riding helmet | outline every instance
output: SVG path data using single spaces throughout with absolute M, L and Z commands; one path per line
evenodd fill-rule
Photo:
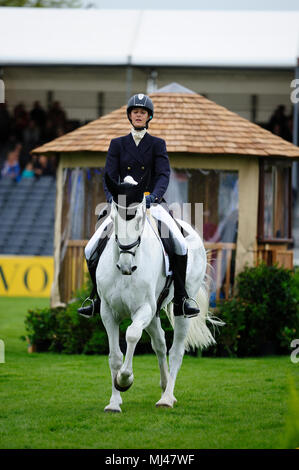
M 130 116 L 129 116 L 132 109 L 137 107 L 141 107 L 148 111 L 149 115 L 149 120 L 148 118 L 147 124 L 153 118 L 154 112 L 154 106 L 152 100 L 146 95 L 140 93 L 140 94 L 133 95 L 129 100 L 128 102 L 127 109 L 127 115 L 130 122 L 131 122 Z

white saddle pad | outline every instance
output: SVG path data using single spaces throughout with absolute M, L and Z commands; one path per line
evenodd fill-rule
M 147 221 L 158 239 L 161 246 L 164 258 L 165 275 L 167 276 L 172 275 L 172 271 L 170 268 L 169 256 L 168 255 L 165 250 L 164 246 L 158 232 L 157 226 L 155 221 L 153 218 L 153 217 L 147 215 Z

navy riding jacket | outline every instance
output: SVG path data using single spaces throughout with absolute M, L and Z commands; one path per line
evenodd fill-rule
M 143 137 L 137 147 L 131 133 L 118 138 L 112 139 L 109 147 L 106 161 L 105 170 L 109 175 L 113 179 L 118 183 L 122 182 L 125 177 L 129 175 L 133 177 L 135 181 L 139 182 L 148 169 L 150 170 L 145 192 L 150 192 L 160 201 L 168 187 L 170 174 L 170 166 L 166 148 L 166 144 L 164 140 L 153 136 L 147 133 Z M 107 188 L 104 179 L 104 188 L 107 200 L 110 201 L 111 195 Z

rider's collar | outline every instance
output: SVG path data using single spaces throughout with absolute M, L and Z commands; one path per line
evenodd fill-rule
M 146 128 L 140 129 L 135 129 L 133 126 L 131 129 L 131 133 L 134 140 L 137 146 L 139 146 L 138 145 L 146 133 L 147 132 Z

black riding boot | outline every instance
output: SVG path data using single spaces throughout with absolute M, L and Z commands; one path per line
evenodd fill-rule
M 109 233 L 111 233 L 112 227 L 112 221 L 109 225 L 104 228 L 102 235 L 98 241 L 96 246 L 87 262 L 88 269 L 90 274 L 93 285 L 92 291 L 89 297 L 83 302 L 82 306 L 78 310 L 79 314 L 88 318 L 92 317 L 96 313 L 100 313 L 100 308 L 101 302 L 97 292 L 96 277 L 96 271 L 99 260 L 101 254 L 105 248 L 109 238 Z M 110 204 L 107 204 L 102 210 L 98 218 L 98 222 L 102 219 L 102 223 L 108 216 L 110 212 Z M 88 301 L 92 302 L 86 307 L 84 307 L 84 303 Z
M 174 288 L 174 315 L 177 316 L 183 315 L 186 317 L 192 317 L 197 316 L 200 311 L 195 304 L 194 300 L 193 302 L 195 305 L 192 305 L 185 288 L 186 275 L 187 263 L 187 255 L 181 255 L 173 254 L 173 266 Z
M 100 313 L 100 308 L 101 302 L 99 296 L 98 298 L 96 283 L 96 275 L 95 277 L 96 272 L 97 262 L 96 263 L 94 259 L 92 260 L 87 260 L 87 263 L 89 271 L 93 285 L 93 288 L 91 293 L 89 297 L 85 299 L 82 305 L 78 310 L 78 314 L 87 318 L 91 318 L 95 313 Z M 89 305 L 85 306 L 83 305 L 88 301 L 92 302 Z

